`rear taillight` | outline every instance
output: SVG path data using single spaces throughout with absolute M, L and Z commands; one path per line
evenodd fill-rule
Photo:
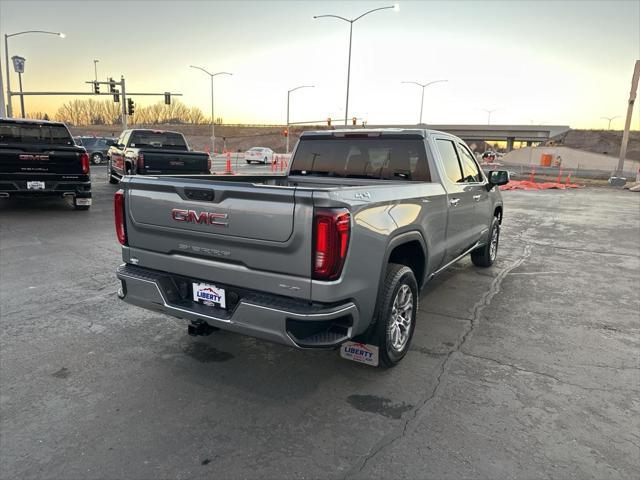
M 126 245 L 127 241 L 125 221 L 125 210 L 124 191 L 121 189 L 114 194 L 114 207 L 115 227 L 116 233 L 118 240 L 121 245 Z
M 345 261 L 349 242 L 351 224 L 349 211 L 342 209 L 320 209 L 315 211 L 314 224 L 313 274 L 313 279 L 328 280 L 334 280 L 339 278 Z
M 140 153 L 139 153 L 137 157 L 137 169 L 138 173 L 142 172 L 144 169 L 144 154 Z
M 208 161 L 207 168 L 208 172 L 211 172 L 212 164 L 211 156 L 210 158 L 209 156 Z
M 86 153 L 82 153 L 80 158 L 81 162 L 81 165 L 83 174 L 89 174 L 90 168 L 89 155 Z

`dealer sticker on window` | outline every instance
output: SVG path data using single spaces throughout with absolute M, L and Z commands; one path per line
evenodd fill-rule
M 354 342 L 346 342 L 341 345 L 340 354 L 342 358 L 362 363 L 373 366 L 378 366 L 378 357 L 379 351 L 378 347 L 373 345 Z
M 225 290 L 214 285 L 205 283 L 197 283 L 193 282 L 193 300 L 211 306 L 219 306 L 222 308 L 226 308 Z

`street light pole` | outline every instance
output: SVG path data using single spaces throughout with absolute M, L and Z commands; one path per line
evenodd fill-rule
M 6 69 L 7 89 L 7 117 L 13 117 L 12 104 L 11 98 L 10 77 L 9 65 L 8 38 L 16 36 L 25 34 L 34 33 L 49 34 L 58 36 L 61 38 L 65 38 L 65 34 L 60 32 L 55 32 L 39 30 L 31 30 L 27 31 L 18 32 L 13 34 L 5 34 L 5 65 Z
M 604 116 L 600 118 L 608 120 L 608 130 L 612 129 L 611 128 L 611 124 L 612 120 L 617 119 L 615 118 L 620 118 L 619 114 L 618 116 L 608 117 Z
M 287 131 L 286 140 L 286 153 L 289 154 L 289 147 L 290 143 L 289 138 L 290 114 L 289 105 L 290 107 L 290 94 L 295 91 L 304 88 L 314 88 L 314 85 L 302 85 L 287 91 L 287 110 L 286 127 Z
M 420 114 L 419 125 L 422 124 L 423 114 L 424 98 L 425 88 L 429 86 L 437 83 L 448 82 L 448 80 L 444 79 L 440 80 L 437 80 L 429 82 L 425 84 L 417 83 L 419 82 L 409 81 L 404 81 L 400 83 L 410 84 L 414 84 L 419 86 L 422 88 L 421 105 Z
M 22 81 L 22 73 L 20 72 L 18 73 L 19 81 L 19 87 L 21 95 L 20 96 L 21 116 L 21 118 L 26 118 L 25 115 L 24 97 L 22 94 L 23 90 Z
M 324 18 L 335 18 L 350 23 L 349 47 L 348 54 L 348 62 L 347 79 L 346 94 L 345 117 L 344 121 L 345 127 L 348 123 L 349 92 L 350 86 L 350 74 L 352 42 L 352 36 L 353 24 L 358 20 L 371 13 L 383 10 L 392 9 L 397 12 L 399 9 L 399 4 L 397 3 L 392 6 L 382 7 L 370 10 L 353 19 L 349 19 L 336 15 L 323 15 L 313 16 L 313 19 Z
M 483 109 L 483 111 L 487 112 L 488 116 L 487 125 L 490 125 L 491 117 L 491 113 L 492 113 L 498 110 L 498 109 L 489 110 L 487 109 Z
M 211 155 L 213 155 L 215 150 L 215 122 L 214 99 L 214 87 L 213 78 L 218 75 L 232 75 L 232 73 L 227 72 L 223 72 L 211 73 L 207 70 L 203 68 L 198 66 L 190 65 L 190 67 L 200 70 L 210 76 L 211 86 L 211 128 L 212 132 L 211 139 Z

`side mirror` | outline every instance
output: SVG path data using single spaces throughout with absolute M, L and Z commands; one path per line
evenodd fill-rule
M 504 185 L 509 183 L 509 172 L 505 170 L 493 170 L 489 172 L 488 179 L 488 184 L 487 186 L 489 190 L 495 186 Z

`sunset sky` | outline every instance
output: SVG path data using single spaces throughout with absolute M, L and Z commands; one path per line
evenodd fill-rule
M 371 14 L 354 24 L 350 114 L 374 123 L 417 123 L 420 109 L 420 88 L 400 82 L 448 79 L 448 83 L 437 84 L 426 90 L 424 122 L 437 124 L 486 123 L 485 109 L 494 109 L 492 124 L 566 124 L 576 128 L 605 128 L 607 122 L 599 117 L 625 115 L 634 61 L 640 57 L 640 1 L 508 1 L 399 1 L 400 12 L 389 10 Z M 93 58 L 99 59 L 99 78 L 126 76 L 128 91 L 181 92 L 184 103 L 200 107 L 206 115 L 210 114 L 209 77 L 189 67 L 190 63 L 214 71 L 230 71 L 233 77 L 216 77 L 216 114 L 227 123 L 285 123 L 287 90 L 304 83 L 317 86 L 291 95 L 291 122 L 342 117 L 344 112 L 349 24 L 335 19 L 312 19 L 313 15 L 334 14 L 352 18 L 370 9 L 395 3 L 372 1 L 331 2 L 327 1 L 145 1 L 133 2 L 0 0 L 0 33 L 9 34 L 24 30 L 39 29 L 65 32 L 66 39 L 44 35 L 27 35 L 9 38 L 9 55 L 25 56 L 24 91 L 91 91 L 83 82 L 93 79 Z M 51 113 L 71 97 L 26 97 L 27 111 L 45 110 Z M 140 97 L 134 99 L 140 106 L 157 100 Z M 622 129 L 624 118 L 617 118 L 611 128 Z M 12 86 L 17 90 L 17 78 L 12 70 Z M 19 100 L 14 98 L 14 110 L 19 112 Z M 639 127 L 637 115 L 631 128 Z

